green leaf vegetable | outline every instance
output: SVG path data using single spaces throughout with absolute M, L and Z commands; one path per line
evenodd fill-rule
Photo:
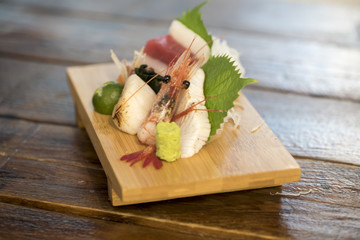
M 208 1 L 205 1 L 197 6 L 191 10 L 188 10 L 182 14 L 182 18 L 178 18 L 177 20 L 184 24 L 186 27 L 190 29 L 198 35 L 207 42 L 210 48 L 211 48 L 212 44 L 212 36 L 208 33 L 206 28 L 201 18 L 202 13 L 200 11 L 201 7 L 205 5 Z
M 224 121 L 224 119 L 227 115 L 227 111 L 234 106 L 233 102 L 237 99 L 239 91 L 248 84 L 257 82 L 257 80 L 249 78 L 241 78 L 241 74 L 236 68 L 233 61 L 231 61 L 229 56 L 224 55 L 222 56 L 211 57 L 203 67 L 202 67 L 205 73 L 204 94 L 206 98 L 213 97 L 207 100 L 205 105 L 209 109 L 220 110 L 222 111 L 209 111 L 208 114 L 211 126 L 211 130 L 209 138 L 214 135 Z M 188 28 L 197 34 L 207 42 L 210 48 L 212 47 L 212 37 L 208 32 L 201 18 L 202 13 L 199 10 L 209 1 L 205 1 L 191 10 L 188 10 L 182 14 L 182 18 L 177 19 L 184 24 Z
M 204 94 L 206 98 L 210 98 L 205 103 L 207 109 L 220 110 L 222 111 L 209 111 L 208 114 L 211 126 L 211 130 L 209 138 L 214 135 L 224 121 L 224 119 L 227 115 L 227 111 L 234 107 L 233 103 L 236 99 L 240 90 L 248 84 L 257 82 L 257 80 L 249 78 L 241 78 L 241 73 L 236 68 L 233 61 L 231 61 L 229 56 L 225 55 L 221 56 L 214 56 L 209 59 L 202 68 L 205 73 Z M 205 1 L 191 10 L 188 10 L 182 14 L 182 18 L 178 18 L 178 20 L 206 41 L 211 49 L 212 45 L 212 37 L 208 32 L 201 18 L 202 13 L 199 10 L 209 1 Z
M 213 97 L 207 100 L 205 106 L 206 104 L 207 109 L 221 110 L 224 112 L 209 111 L 208 114 L 211 127 L 210 137 L 216 134 L 217 129 L 219 129 L 224 120 L 227 115 L 227 111 L 235 105 L 233 103 L 238 96 L 238 92 L 246 85 L 252 83 L 257 82 L 257 80 L 249 78 L 241 78 L 241 74 L 236 68 L 233 61 L 231 61 L 229 56 L 224 55 L 222 56 L 211 57 L 203 67 L 202 67 L 205 73 L 204 94 L 206 98 Z

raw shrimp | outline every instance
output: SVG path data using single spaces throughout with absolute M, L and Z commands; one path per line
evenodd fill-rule
M 181 91 L 188 88 L 190 83 L 188 80 L 201 67 L 204 62 L 204 57 L 195 58 L 191 56 L 190 47 L 191 49 L 191 45 L 185 50 L 175 63 L 170 63 L 165 76 L 160 90 L 157 95 L 149 115 L 148 117 L 137 133 L 137 136 L 140 142 L 148 146 L 144 150 L 122 156 L 121 159 L 131 163 L 132 165 L 141 160 L 144 159 L 143 167 L 145 167 L 152 162 L 155 168 L 161 168 L 163 162 L 155 155 L 156 145 L 156 141 L 155 136 L 157 123 L 164 121 L 171 121 L 174 115 Z

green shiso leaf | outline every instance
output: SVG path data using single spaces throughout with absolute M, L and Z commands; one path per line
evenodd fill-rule
M 246 85 L 252 83 L 257 82 L 257 80 L 249 78 L 241 78 L 241 75 L 234 65 L 234 61 L 231 61 L 229 56 L 226 55 L 211 57 L 206 64 L 202 67 L 205 73 L 204 94 L 206 98 L 213 97 L 206 101 L 206 109 L 221 110 L 225 112 L 213 111 L 209 111 L 208 114 L 211 126 L 211 130 L 209 138 L 214 135 L 215 135 L 217 130 L 224 121 L 224 119 L 227 115 L 227 111 L 235 105 L 233 103 L 238 96 L 238 92 Z
M 190 29 L 202 38 L 207 42 L 210 48 L 211 48 L 212 44 L 212 38 L 210 34 L 208 34 L 207 30 L 201 18 L 202 13 L 200 11 L 201 7 L 205 5 L 208 1 L 205 1 L 197 6 L 193 9 L 192 10 L 188 10 L 182 14 L 182 18 L 178 18 L 177 20 L 184 24 L 186 27 Z

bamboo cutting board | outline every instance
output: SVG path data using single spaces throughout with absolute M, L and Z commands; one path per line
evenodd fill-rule
M 136 136 L 132 136 L 117 130 L 111 121 L 111 117 L 97 113 L 93 110 L 92 101 L 92 96 L 96 88 L 108 81 L 115 81 L 119 73 L 114 64 L 96 64 L 96 65 L 68 67 L 67 72 L 69 85 L 73 96 L 78 119 L 85 128 L 90 138 L 108 178 L 108 186 L 110 199 L 114 206 L 207 194 L 276 186 L 289 182 L 298 181 L 301 175 L 300 167 L 259 115 L 244 95 L 240 94 L 235 103 L 237 111 L 241 112 L 241 126 L 235 130 L 232 124 L 226 124 L 222 134 L 209 142 L 199 153 L 190 158 L 180 159 L 172 163 L 164 163 L 163 169 L 157 170 L 151 165 L 142 169 L 142 164 L 138 163 L 133 166 L 119 160 L 122 155 L 140 150 L 145 147 L 138 143 Z

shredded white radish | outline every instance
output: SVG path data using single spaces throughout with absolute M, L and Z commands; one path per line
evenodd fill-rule
M 226 40 L 221 40 L 218 38 L 213 38 L 213 44 L 211 50 L 211 55 L 213 56 L 217 56 L 228 55 L 234 63 L 234 64 L 241 74 L 241 77 L 244 77 L 245 73 L 245 69 L 242 65 L 240 61 L 240 54 L 236 49 L 229 47 Z
M 113 61 L 120 71 L 120 76 L 121 74 L 122 78 L 118 78 L 121 80 L 121 84 L 125 85 L 124 84 L 125 82 L 128 77 L 128 71 L 126 65 L 127 64 L 122 63 L 118 58 L 112 49 L 110 51 L 111 55 L 110 55 Z

